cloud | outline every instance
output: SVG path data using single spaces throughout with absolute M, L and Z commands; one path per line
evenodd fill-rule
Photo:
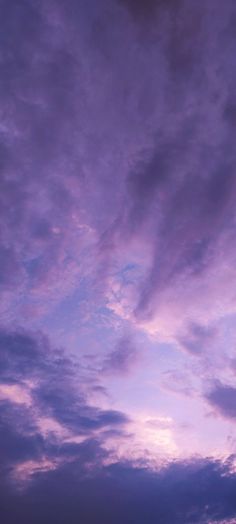
M 4 79 L 0 93 L 2 110 L 1 141 L 1 220 L 0 267 L 1 273 L 0 286 L 10 304 L 9 309 L 6 298 L 1 304 L 2 316 L 5 320 L 12 316 L 20 317 L 20 305 L 24 302 L 28 304 L 34 301 L 44 304 L 44 311 L 49 307 L 42 295 L 45 295 L 45 287 L 51 284 L 51 303 L 73 285 L 75 276 L 78 275 L 78 263 L 73 261 L 84 244 L 84 228 L 78 228 L 78 223 L 83 221 L 78 211 L 80 162 L 72 159 L 72 138 L 76 112 L 74 107 L 79 94 L 73 92 L 77 83 L 76 79 L 78 71 L 75 57 L 65 41 L 66 28 L 61 27 L 59 40 L 56 34 L 61 22 L 54 22 L 61 9 L 47 9 L 44 2 L 39 6 L 33 6 L 27 1 L 20 6 L 15 1 L 11 10 L 5 1 L 1 5 L 1 18 L 5 20 L 1 35 L 1 44 L 4 50 L 1 68 Z M 21 293 L 21 304 L 17 307 L 15 298 L 17 293 Z M 68 162 L 73 164 L 72 170 L 76 169 L 76 176 L 70 177 L 71 172 Z M 69 230 L 77 241 L 68 238 Z M 86 243 L 90 243 L 88 230 Z M 14 38 L 10 41 L 9 34 L 14 34 Z M 69 249 L 73 245 L 74 255 Z M 73 231 L 68 226 L 74 224 Z
M 236 388 L 222 383 L 218 381 L 212 389 L 206 394 L 206 398 L 208 401 L 217 412 L 224 417 L 232 420 L 236 419 Z
M 17 409 L 11 406 L 6 402 L 4 404 L 2 401 L 0 405 L 1 421 L 0 453 L 1 455 L 1 467 L 11 467 L 26 460 L 39 459 L 44 450 L 44 446 L 43 439 L 37 431 L 36 427 L 30 417 L 30 413 L 23 408 L 16 407 Z
M 167 451 L 172 458 L 176 449 L 173 428 L 164 426 L 171 396 L 165 397 L 165 388 L 183 395 L 173 400 L 173 426 L 177 426 L 185 408 L 186 396 L 193 394 L 197 404 L 198 384 L 186 376 L 192 356 L 199 356 L 199 376 L 218 335 L 213 328 L 219 319 L 227 326 L 227 315 L 235 313 L 235 198 L 236 194 L 234 129 L 235 121 L 235 8 L 232 2 L 173 0 L 96 0 L 24 1 L 0 1 L 1 32 L 0 139 L 0 215 L 1 227 L 0 256 L 1 318 L 5 326 L 0 329 L 1 465 L 6 482 L 2 480 L 3 522 L 85 522 L 124 522 L 203 523 L 236 517 L 234 459 L 228 465 L 208 460 L 170 463 L 157 472 L 154 454 Z M 149 362 L 136 381 L 127 383 L 127 393 L 112 383 L 112 399 L 105 385 L 115 376 L 122 379 L 139 359 L 140 353 L 132 337 L 119 335 L 135 331 L 142 337 L 140 330 L 185 349 L 184 357 L 169 345 L 157 348 L 157 360 Z M 223 417 L 235 421 L 235 388 L 225 380 L 214 383 L 203 398 Z M 129 413 L 136 402 L 136 391 L 148 417 L 131 420 L 118 406 L 126 402 Z M 7 483 L 19 486 L 27 476 L 30 480 L 27 492 L 17 493 Z M 204 373 L 216 374 L 223 359 L 218 356 Z M 156 404 L 163 413 L 156 414 L 151 425 L 149 407 Z M 41 329 L 64 345 L 64 350 L 42 333 Z M 139 459 L 122 463 L 118 456 L 134 457 Z M 146 392 L 142 398 L 141 380 Z M 137 468 L 141 461 L 146 469 Z
M 217 335 L 217 331 L 215 327 L 210 326 L 206 326 L 194 323 L 191 323 L 188 330 L 185 335 L 179 336 L 178 340 L 182 347 L 192 354 L 195 355 L 199 355 L 204 352 L 208 351 L 211 348 L 212 344 L 215 340 Z
M 129 418 L 122 412 L 112 409 L 103 409 L 98 406 L 91 405 L 89 401 L 89 387 L 94 388 L 94 382 L 90 383 L 89 377 L 82 377 L 80 369 L 71 358 L 66 358 L 62 351 L 52 348 L 47 338 L 39 333 L 34 335 L 23 331 L 10 332 L 2 329 L 0 335 L 0 350 L 1 360 L 0 387 L 2 400 L 0 404 L 2 431 L 1 448 L 6 466 L 14 470 L 17 464 L 25 460 L 34 460 L 47 457 L 51 460 L 61 460 L 73 450 L 80 453 L 82 442 L 92 442 L 95 436 L 99 443 L 98 447 L 102 449 L 106 441 L 105 430 L 116 430 L 125 436 L 125 428 L 129 422 Z M 71 447 L 67 443 L 67 439 L 71 440 Z M 79 444 L 75 446 L 79 436 Z M 79 383 L 83 379 L 83 384 Z
M 229 264 L 234 253 L 226 225 L 233 222 L 235 188 L 233 143 L 228 131 L 227 107 L 233 104 L 234 96 L 227 81 L 232 75 L 230 60 L 232 29 L 226 35 L 222 28 L 231 24 L 231 6 L 216 7 L 213 16 L 208 3 L 200 7 L 192 3 L 159 0 L 110 2 L 109 9 L 105 0 L 97 7 L 94 1 L 90 7 L 70 1 L 48 7 L 45 2 L 34 7 L 27 1 L 19 7 L 16 1 L 14 15 L 5 1 L 1 7 L 5 22 L 2 37 L 5 51 L 2 64 L 4 80 L 1 93 L 2 104 L 5 108 L 1 130 L 2 140 L 1 214 L 4 225 L 0 254 L 1 284 L 5 294 L 1 306 L 4 319 L 18 318 L 33 302 L 40 316 L 54 308 L 63 297 L 71 294 L 82 277 L 89 275 L 94 295 L 104 292 L 109 285 L 109 277 L 117 268 L 117 259 L 132 256 L 133 241 L 146 253 L 145 276 L 134 284 L 135 300 L 129 299 L 137 321 L 153 315 L 171 288 L 173 301 L 179 293 L 178 286 L 193 287 L 198 279 L 202 281 L 217 261 L 223 273 L 222 262 L 216 255 L 222 248 L 223 241 Z M 162 20 L 148 36 L 140 37 L 125 9 L 142 25 L 142 19 Z M 220 72 L 217 83 L 213 73 L 216 69 Z M 225 59 L 221 49 L 227 49 L 229 58 Z M 213 55 L 211 42 L 215 42 L 216 51 Z M 16 301 L 16 291 L 21 297 L 20 303 Z M 14 32 L 14 38 L 11 42 L 8 35 Z M 50 289 L 50 300 L 44 300 Z M 116 31 L 111 31 L 116 21 Z
M 162 382 L 161 384 L 164 389 L 168 391 L 189 397 L 193 396 L 195 392 L 195 389 L 186 371 L 185 372 L 172 369 L 174 370 L 163 371 L 162 378 Z
M 193 322 L 201 324 L 206 311 L 217 319 L 220 314 L 217 305 L 222 295 L 222 288 L 226 287 L 224 308 L 233 311 L 234 305 L 230 290 L 230 271 L 234 272 L 235 251 L 233 247 L 232 226 L 235 214 L 234 201 L 236 187 L 234 174 L 235 156 L 224 105 L 229 98 L 229 87 L 226 78 L 231 78 L 231 55 L 232 33 L 219 30 L 230 25 L 231 7 L 215 7 L 213 17 L 209 2 L 203 6 L 185 2 L 168 2 L 168 7 L 161 2 L 119 2 L 136 16 L 140 11 L 139 23 L 151 12 L 154 20 L 156 11 L 163 14 L 161 29 L 157 24 L 156 33 L 151 33 L 152 47 L 147 37 L 142 39 L 125 26 L 134 39 L 147 66 L 146 82 L 143 87 L 141 69 L 138 69 L 139 85 L 143 90 L 144 105 L 140 103 L 141 93 L 133 87 L 133 97 L 138 100 L 137 104 L 143 124 L 149 122 L 150 132 L 128 156 L 120 181 L 117 199 L 119 206 L 110 211 L 105 232 L 99 247 L 104 256 L 102 260 L 103 268 L 107 263 L 111 272 L 116 268 L 118 255 L 123 252 L 133 254 L 131 244 L 135 241 L 146 254 L 145 277 L 136 282 L 134 296 L 129 300 L 137 325 L 155 317 L 161 325 L 165 303 L 170 317 L 164 319 L 171 327 L 176 321 L 177 312 L 170 309 L 181 307 L 180 317 L 184 326 L 188 316 Z M 153 102 L 152 121 L 147 109 L 148 101 Z M 210 73 L 216 66 L 220 72 L 217 79 Z M 223 59 L 222 48 L 227 49 L 227 64 Z M 154 93 L 148 92 L 155 85 Z M 122 77 L 128 80 L 128 72 Z M 213 53 L 212 44 L 218 51 Z M 152 53 L 155 47 L 155 61 Z M 137 68 L 141 67 L 137 58 Z M 133 319 L 132 311 L 129 318 Z M 150 70 L 153 76 L 149 78 Z
M 171 285 L 175 287 L 175 282 L 185 275 L 190 282 L 208 271 L 214 260 L 214 246 L 218 240 L 218 236 L 224 234 L 224 228 L 219 230 L 219 225 L 225 222 L 225 211 L 227 207 L 227 213 L 233 217 L 232 196 L 235 192 L 235 180 L 232 173 L 225 168 L 220 171 L 213 173 L 210 178 L 204 179 L 200 177 L 191 179 L 185 178 L 179 187 L 174 185 L 171 197 L 163 215 L 163 223 L 158 236 L 151 269 L 144 284 L 138 308 L 138 313 L 147 310 L 150 305 L 154 308 L 156 297 L 165 289 Z
M 146 2 L 142 0 L 119 0 L 120 4 L 125 6 L 132 16 L 143 25 L 146 19 L 150 20 L 148 21 L 155 19 L 156 14 L 163 11 L 167 8 L 173 8 L 179 4 L 179 0 L 147 0 Z
M 103 370 L 108 373 L 121 374 L 125 374 L 129 372 L 133 367 L 137 363 L 139 356 L 138 350 L 132 338 L 128 336 L 123 336 L 118 342 L 114 350 L 105 358 L 103 366 Z
M 213 519 L 217 521 L 234 517 L 236 513 L 235 498 L 235 474 L 230 471 L 230 463 L 223 463 L 197 459 L 187 463 L 177 463 L 169 465 L 158 473 L 153 473 L 147 470 L 133 467 L 128 463 L 119 463 L 106 467 L 98 468 L 86 475 L 80 465 L 79 461 L 71 462 L 54 471 L 45 473 L 35 472 L 34 481 L 25 492 L 20 494 L 4 486 L 3 495 L 3 514 L 6 524 L 12 524 L 16 516 L 23 521 L 33 521 L 37 524 L 42 522 L 49 523 L 53 519 L 62 524 L 70 519 L 72 524 L 80 520 L 91 524 L 126 521 L 132 520 L 138 524 L 148 518 L 150 523 L 161 519 L 163 524 L 198 523 L 210 523 Z M 93 456 L 93 451 L 90 446 L 89 456 Z

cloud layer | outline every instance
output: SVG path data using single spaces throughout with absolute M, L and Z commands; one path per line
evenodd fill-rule
M 164 524 L 185 522 L 189 523 L 232 522 L 228 520 L 235 514 L 235 475 L 230 472 L 230 464 L 222 465 L 207 461 L 197 461 L 185 464 L 176 464 L 169 467 L 159 474 L 154 475 L 145 470 L 132 468 L 130 464 L 116 464 L 112 466 L 100 469 L 94 474 L 83 477 L 81 471 L 81 460 L 62 467 L 55 472 L 37 474 L 34 482 L 27 493 L 13 495 L 9 489 L 3 490 L 3 514 L 6 524 L 16 523 L 16 518 L 23 520 L 32 520 L 36 523 L 49 523 L 52 519 L 62 523 L 66 522 L 69 518 L 72 524 L 82 519 L 91 524 L 101 522 L 107 523 L 112 520 L 115 524 L 122 520 L 134 522 L 138 524 L 147 519 L 153 523 L 160 519 Z M 88 451 L 93 458 L 93 451 L 91 447 Z
M 234 137 L 236 114 L 234 57 L 236 11 L 234 1 L 204 0 L 103 0 L 1 1 L 0 10 L 0 280 L 1 296 L 0 357 L 1 471 L 5 480 L 1 482 L 4 523 L 11 524 L 17 522 L 112 522 L 223 523 L 235 518 L 235 419 L 236 415 L 235 360 L 235 274 L 236 260 L 235 235 L 236 159 Z

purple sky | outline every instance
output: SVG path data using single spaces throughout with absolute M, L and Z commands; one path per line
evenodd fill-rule
M 233 0 L 0 0 L 0 289 L 0 514 L 5 524 L 236 524 L 236 255 L 236 4 Z

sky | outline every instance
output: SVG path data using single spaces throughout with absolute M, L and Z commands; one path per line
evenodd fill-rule
M 151 524 L 236 524 L 236 187 L 236 67 L 236 4 L 234 0 L 10 0 L 0 0 L 0 386 L 0 513 L 4 524 Z

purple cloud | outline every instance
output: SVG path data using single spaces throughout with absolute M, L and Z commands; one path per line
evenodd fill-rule
M 137 362 L 138 358 L 138 351 L 132 338 L 128 336 L 123 336 L 118 342 L 115 348 L 105 359 L 103 366 L 103 370 L 108 373 L 118 373 L 124 374 L 129 372 L 129 370 L 133 368 Z
M 116 464 L 103 468 L 98 468 L 94 474 L 85 476 L 83 470 L 77 461 L 69 463 L 56 471 L 52 471 L 46 474 L 40 473 L 36 474 L 34 482 L 28 490 L 19 495 L 6 486 L 2 485 L 2 499 L 3 515 L 7 524 L 14 522 L 16 516 L 22 520 L 33 520 L 37 524 L 42 522 L 49 523 L 52 517 L 57 519 L 61 523 L 67 522 L 68 515 L 72 524 L 82 519 L 91 524 L 101 522 L 108 523 L 111 519 L 115 524 L 123 520 L 131 519 L 138 524 L 148 517 L 150 522 L 161 519 L 163 524 L 180 523 L 204 522 L 209 523 L 213 521 L 221 522 L 225 519 L 229 519 L 235 516 L 235 474 L 230 471 L 230 463 L 223 464 L 216 462 L 206 461 L 195 460 L 189 463 L 177 463 L 155 474 L 143 469 L 133 468 L 131 464 Z M 93 457 L 97 449 L 92 445 L 87 450 L 88 456 Z M 8 500 L 13 501 L 8 507 Z
M 210 103 L 216 89 L 214 78 L 210 78 L 206 89 L 202 78 L 213 60 L 221 64 L 222 56 L 218 53 L 211 57 L 210 39 L 214 37 L 218 19 L 217 10 L 210 33 L 206 28 L 210 24 L 208 6 L 203 10 L 191 3 L 191 9 L 183 2 L 159 2 L 127 2 L 114 2 L 109 10 L 83 9 L 83 30 L 76 32 L 76 24 L 80 24 L 79 9 L 70 3 L 76 14 L 72 22 L 70 8 L 63 2 L 54 10 L 34 7 L 28 2 L 17 8 L 17 16 L 4 4 L 4 20 L 3 42 L 9 52 L 4 55 L 4 79 L 9 88 L 4 90 L 2 96 L 6 107 L 13 106 L 14 111 L 6 110 L 3 137 L 4 176 L 2 180 L 3 216 L 6 226 L 0 259 L 3 285 L 8 288 L 11 279 L 25 294 L 28 287 L 43 289 L 49 282 L 56 293 L 56 283 L 63 280 L 66 291 L 73 287 L 69 274 L 78 279 L 79 269 L 75 261 L 86 243 L 86 231 L 81 224 L 93 228 L 94 236 L 87 244 L 98 243 L 103 253 L 102 265 L 113 265 L 115 256 L 134 235 L 139 235 L 139 242 L 148 245 L 152 254 L 151 264 L 142 285 L 138 286 L 136 314 L 143 316 L 156 309 L 156 301 L 163 289 L 173 286 L 187 273 L 190 280 L 207 271 L 214 259 L 217 241 L 226 232 L 225 208 L 229 221 L 233 220 L 235 191 L 233 143 L 228 139 L 225 108 L 228 89 L 224 79 L 231 71 L 230 62 L 224 63 L 224 70 L 219 79 L 220 98 L 214 105 Z M 155 74 L 155 59 L 148 39 L 133 41 L 130 23 L 122 14 L 119 4 L 138 15 L 140 25 L 148 13 L 162 21 L 163 35 L 157 48 L 158 75 Z M 214 118 L 219 149 L 214 155 L 214 142 L 208 144 L 208 154 L 203 136 Z M 113 71 L 116 89 L 110 89 L 107 72 L 113 63 L 117 64 Z M 111 35 L 110 25 L 117 9 L 119 34 Z M 181 115 L 172 101 L 173 83 L 181 108 Z M 127 106 L 127 118 L 121 119 L 121 109 L 124 99 Z M 32 26 L 22 42 L 22 27 L 29 26 L 29 19 Z M 224 8 L 225 23 L 230 23 L 230 9 Z M 121 150 L 120 170 L 113 151 Z M 120 135 L 127 137 L 127 147 L 121 149 Z M 110 242 L 106 249 L 102 240 L 109 233 Z M 120 45 L 119 35 L 124 30 L 124 45 Z M 10 51 L 15 55 L 15 67 L 10 62 Z M 98 258 L 91 267 L 97 273 L 99 262 Z M 14 27 L 14 39 L 10 44 L 8 36 Z M 134 103 L 134 109 L 127 95 L 131 90 Z M 152 117 L 147 108 L 149 101 L 153 104 Z M 98 87 L 96 97 L 92 95 L 94 82 Z M 103 119 L 106 106 L 112 109 Z M 223 44 L 228 47 L 228 40 L 222 36 Z M 149 139 L 143 138 L 149 128 Z M 131 52 L 128 58 L 126 51 L 128 46 Z M 105 53 L 109 46 L 111 57 Z M 70 25 L 72 38 L 68 39 Z M 10 263 L 6 269 L 6 256 Z M 92 174 L 96 165 L 96 177 Z M 129 71 L 132 62 L 134 71 Z
M 209 523 L 235 517 L 235 480 L 232 457 L 228 464 L 210 459 L 185 461 L 186 427 L 190 427 L 188 452 L 211 456 L 217 448 L 225 458 L 230 450 L 226 419 L 234 422 L 236 401 L 233 364 L 235 341 L 235 232 L 236 162 L 234 132 L 236 119 L 235 82 L 235 2 L 180 0 L 62 0 L 58 2 L 0 1 L 1 32 L 0 89 L 0 318 L 0 399 L 1 421 L 0 451 L 6 483 L 1 481 L 5 523 L 24 522 L 115 522 Z M 10 483 L 18 485 L 24 476 L 32 481 L 24 493 L 14 491 Z M 206 420 L 204 411 L 206 401 L 222 417 Z M 204 396 L 199 380 L 212 386 Z M 131 372 L 144 354 L 143 364 L 135 374 Z M 172 459 L 162 468 L 166 454 Z M 217 435 L 216 445 L 212 447 L 212 435 Z M 163 422 L 149 425 L 147 420 Z
M 235 420 L 236 416 L 236 388 L 218 382 L 209 392 L 206 396 L 206 398 L 208 401 L 217 412 L 224 417 Z
M 35 458 L 47 453 L 53 446 L 50 435 L 50 425 L 48 435 L 42 434 L 40 430 L 41 421 L 46 417 L 46 426 L 48 419 L 59 425 L 57 431 L 65 433 L 72 438 L 80 435 L 89 441 L 94 437 L 96 431 L 114 428 L 124 432 L 129 419 L 124 413 L 113 409 L 103 409 L 90 405 L 83 391 L 77 383 L 79 375 L 78 366 L 71 360 L 63 356 L 62 352 L 51 347 L 47 338 L 40 335 L 34 336 L 25 332 L 7 332 L 2 330 L 0 336 L 1 369 L 0 376 L 0 392 L 5 392 L 5 399 L 1 406 L 3 447 L 10 445 L 10 452 L 14 454 L 15 461 L 22 461 L 24 449 L 26 454 L 25 458 Z M 26 394 L 22 395 L 22 391 L 28 393 L 29 401 L 26 405 Z M 37 455 L 34 448 L 37 443 Z M 19 440 L 19 446 L 14 446 Z M 14 389 L 16 383 L 18 390 Z
M 198 355 L 206 351 L 211 347 L 212 343 L 216 338 L 217 333 L 215 328 L 211 326 L 197 325 L 199 324 L 192 323 L 189 328 L 186 334 L 177 338 L 182 346 L 193 355 Z

